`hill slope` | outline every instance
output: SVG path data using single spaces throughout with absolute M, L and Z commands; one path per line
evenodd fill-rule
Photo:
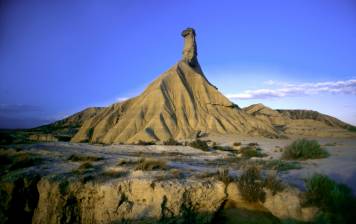
M 30 131 L 42 133 L 49 133 L 53 135 L 65 136 L 72 137 L 74 136 L 85 121 L 96 115 L 102 110 L 105 109 L 102 107 L 89 107 L 64 119 L 55 122 L 50 124 L 41 126 L 36 128 L 30 129 Z
M 277 134 L 271 125 L 253 117 L 232 103 L 207 81 L 203 74 L 201 74 L 183 60 L 164 73 L 157 79 L 140 95 L 124 102 L 115 104 L 105 109 L 84 123 L 82 127 L 72 140 L 75 142 L 96 142 L 109 143 L 147 141 L 166 140 L 170 138 L 180 139 L 193 138 L 200 132 L 208 133 L 229 134 L 241 134 L 271 136 L 277 136 Z
M 318 112 L 309 110 L 274 110 L 262 104 L 255 104 L 250 106 L 242 109 L 249 113 L 249 114 L 270 124 L 283 135 L 298 135 L 303 136 L 326 137 L 354 137 L 355 133 L 348 131 L 354 128 L 354 127 L 335 118 L 328 115 L 322 114 Z

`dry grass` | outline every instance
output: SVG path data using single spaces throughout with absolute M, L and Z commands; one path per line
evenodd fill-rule
M 117 166 L 132 165 L 137 163 L 138 162 L 130 159 L 121 159 L 119 160 L 118 161 Z
M 92 163 L 88 162 L 85 162 L 81 164 L 78 168 L 80 170 L 85 170 L 90 169 L 94 167 Z
M 110 170 L 106 170 L 108 171 L 104 171 L 102 174 L 103 176 L 113 178 L 119 178 L 124 177 L 128 175 L 128 171 L 120 171 Z
M 226 185 L 232 181 L 232 179 L 229 174 L 229 169 L 225 168 L 226 169 L 219 169 L 216 176 L 218 180 L 222 181 Z
M 261 175 L 260 170 L 257 166 L 249 166 L 239 178 L 238 181 L 238 186 L 242 196 L 244 199 L 250 202 L 257 202 L 259 201 L 264 202 L 265 198 L 265 192 L 263 191 L 264 183 L 264 182 Z
M 27 152 L 19 152 L 15 150 L 11 149 L 6 150 L 2 149 L 1 151 L 0 149 L 0 166 L 1 170 L 8 170 L 10 171 L 29 167 L 41 164 L 44 160 L 39 156 L 35 154 Z
M 278 179 L 276 175 L 269 175 L 265 178 L 264 183 L 264 187 L 265 187 L 271 190 L 273 195 L 277 194 L 276 193 L 284 190 L 285 186 L 280 179 Z
M 169 167 L 167 167 L 167 162 L 163 160 L 151 159 L 143 158 L 139 160 L 136 165 L 135 170 L 151 171 L 154 170 L 165 170 Z
M 240 142 L 235 142 L 234 141 L 233 146 L 237 147 L 242 145 L 242 143 Z

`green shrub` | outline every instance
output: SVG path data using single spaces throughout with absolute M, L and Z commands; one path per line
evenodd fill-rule
M 163 142 L 163 145 L 173 145 L 177 146 L 178 145 L 183 145 L 181 143 L 172 138 L 171 138 L 168 140 Z
M 325 158 L 329 156 L 329 154 L 326 150 L 322 149 L 320 145 L 316 140 L 299 139 L 297 140 L 296 140 L 288 146 L 287 146 L 283 152 L 282 157 L 284 159 L 296 159 L 300 160 L 311 159 Z
M 103 159 L 102 157 L 92 156 L 73 154 L 68 157 L 68 160 L 76 162 L 81 161 L 90 161 L 94 162 L 95 161 L 99 161 Z
M 259 168 L 255 166 L 249 166 L 239 178 L 238 181 L 238 186 L 242 196 L 244 199 L 250 202 L 256 202 L 260 201 L 264 202 L 265 198 L 265 192 L 263 191 L 264 183 Z
M 241 153 L 243 158 L 260 157 L 264 157 L 267 155 L 263 153 L 262 154 L 261 150 L 257 150 L 256 148 L 249 146 L 245 146 L 247 147 L 244 147 L 240 149 L 240 153 Z
M 136 165 L 135 170 L 151 171 L 154 170 L 166 170 L 167 168 L 167 162 L 163 160 L 148 159 L 144 158 L 138 161 Z
M 209 149 L 209 148 L 206 142 L 198 139 L 199 140 L 196 140 L 192 142 L 189 143 L 189 147 L 190 146 L 194 148 L 200 149 L 204 151 L 208 151 Z
M 324 175 L 316 174 L 306 181 L 306 186 L 307 190 L 305 194 L 305 205 L 311 205 L 319 207 L 321 211 L 317 218 L 316 223 L 354 223 L 356 217 L 355 213 L 356 209 L 356 200 L 352 193 L 351 189 L 345 185 L 337 183 Z

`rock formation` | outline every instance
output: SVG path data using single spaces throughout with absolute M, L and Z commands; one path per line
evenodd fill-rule
M 274 110 L 262 104 L 255 104 L 250 106 L 243 109 L 243 110 L 252 115 L 258 119 L 264 120 L 266 123 L 270 123 L 281 135 L 294 136 L 298 135 L 301 136 L 328 137 L 354 137 L 355 133 L 348 131 L 354 127 L 335 118 L 315 111 L 307 110 Z
M 201 70 L 197 58 L 197 53 L 195 37 L 195 31 L 189 27 L 181 34 L 185 39 L 185 43 L 183 53 L 183 59 L 164 73 L 152 83 L 147 88 L 142 94 L 124 102 L 114 104 L 85 121 L 79 131 L 72 139 L 73 142 L 82 142 L 115 143 L 124 142 L 133 143 L 140 140 L 147 141 L 160 141 L 172 138 L 177 139 L 182 139 L 195 138 L 196 134 L 200 132 L 222 134 L 241 134 L 267 136 L 276 137 L 277 135 L 272 125 L 255 118 L 239 108 L 224 96 L 212 85 L 207 80 Z
M 198 72 L 202 73 L 201 70 L 200 66 L 198 62 L 197 55 L 197 50 L 196 37 L 195 39 L 196 34 L 194 29 L 192 28 L 188 28 L 181 32 L 182 37 L 184 37 L 184 42 L 183 55 L 182 60 L 189 64 L 191 67 L 195 68 Z

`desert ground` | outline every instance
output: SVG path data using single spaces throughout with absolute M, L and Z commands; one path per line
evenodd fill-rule
M 158 222 L 169 223 L 166 218 L 182 213 L 182 206 L 178 206 L 186 203 L 185 194 L 198 210 L 209 213 L 209 219 L 205 215 L 195 223 L 241 223 L 243 217 L 257 221 L 252 223 L 278 223 L 282 220 L 310 221 L 317 211 L 317 208 L 303 208 L 300 195 L 305 191 L 305 181 L 316 173 L 325 174 L 337 182 L 348 185 L 355 195 L 356 189 L 356 138 L 314 138 L 331 154 L 328 158 L 301 160 L 282 160 L 281 156 L 284 148 L 298 138 L 280 139 L 272 139 L 260 137 L 243 137 L 234 135 L 212 136 L 201 138 L 211 146 L 205 150 L 183 145 L 125 145 L 115 144 L 109 145 L 65 142 L 54 142 L 4 146 L 1 151 L 1 155 L 30 155 L 34 158 L 40 158 L 39 162 L 14 168 L 2 168 L 1 179 L 1 192 L 6 200 L 2 202 L 4 208 L 8 203 L 22 196 L 16 190 L 20 178 L 24 181 L 20 187 L 22 192 L 32 193 L 35 188 L 38 192 L 36 204 L 31 212 L 32 223 L 71 223 L 79 220 L 83 222 L 124 223 L 128 220 L 133 223 Z M 244 169 L 252 164 L 260 167 L 263 175 L 274 175 L 285 187 L 281 192 L 273 193 L 267 190 L 266 198 L 263 203 L 248 202 L 241 197 L 237 185 L 233 183 L 242 175 Z M 240 153 L 243 147 L 254 147 L 259 152 L 257 156 L 245 156 Z M 11 213 L 8 209 L 6 216 L 11 217 Z M 70 206 L 71 200 L 75 200 L 75 204 Z M 167 214 L 162 205 L 167 206 Z M 221 211 L 221 206 L 226 207 Z M 62 222 L 64 218 L 68 222 Z
M 222 168 L 228 168 L 233 175 L 238 173 L 241 167 L 241 162 L 267 161 L 280 159 L 282 153 L 282 149 L 298 138 L 297 137 L 288 139 L 272 139 L 260 137 L 244 137 L 231 135 L 229 136 L 212 136 L 208 138 L 222 146 L 231 146 L 236 142 L 241 142 L 243 146 L 256 142 L 266 156 L 260 158 L 254 157 L 239 162 L 235 152 L 218 150 L 204 151 L 187 146 L 147 145 L 121 145 L 115 144 L 106 146 L 98 144 L 96 145 L 91 145 L 83 143 L 70 143 L 62 142 L 42 143 L 21 146 L 23 150 L 46 157 L 50 162 L 39 168 L 52 173 L 59 173 L 68 172 L 77 167 L 77 162 L 65 162 L 61 164 L 62 160 L 74 154 L 104 158 L 105 160 L 96 162 L 105 170 L 118 169 L 116 165 L 120 160 L 127 161 L 135 161 L 144 158 L 159 159 L 167 162 L 168 167 L 180 170 L 187 175 L 198 175 L 202 173 L 213 173 Z M 304 180 L 316 173 L 327 175 L 336 181 L 348 185 L 356 194 L 356 139 L 352 138 L 310 138 L 316 140 L 331 154 L 327 158 L 298 161 L 301 166 L 300 168 L 283 171 L 280 175 L 283 180 L 303 190 Z M 137 172 L 133 172 L 129 175 L 138 175 Z M 132 170 L 128 166 L 127 171 Z

